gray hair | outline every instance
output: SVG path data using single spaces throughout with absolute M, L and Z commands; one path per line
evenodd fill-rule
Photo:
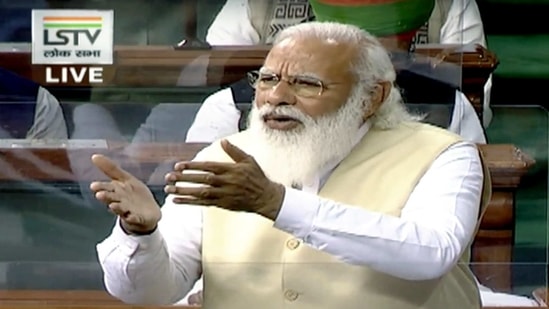
M 396 79 L 396 73 L 388 52 L 379 41 L 374 36 L 358 27 L 351 25 L 329 22 L 308 22 L 286 28 L 278 35 L 273 43 L 275 45 L 289 38 L 300 37 L 316 38 L 322 40 L 332 40 L 357 46 L 359 53 L 351 64 L 350 70 L 357 78 L 357 82 L 354 87 L 354 91 L 360 91 L 365 94 L 369 92 L 378 82 L 383 81 L 390 82 L 391 86 L 390 93 L 375 114 L 371 117 L 372 125 L 380 129 L 388 129 L 396 127 L 403 122 L 420 120 L 421 116 L 413 115 L 407 111 L 400 92 L 394 83 Z

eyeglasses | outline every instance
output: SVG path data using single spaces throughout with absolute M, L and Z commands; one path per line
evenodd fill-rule
M 257 71 L 252 71 L 247 74 L 248 80 L 251 86 L 256 89 L 267 90 L 273 89 L 276 86 L 282 81 L 286 82 L 295 95 L 308 98 L 317 96 L 321 96 L 326 87 L 324 83 L 320 80 L 315 78 L 303 76 L 294 76 L 287 78 L 283 78 L 276 74 L 264 73 Z

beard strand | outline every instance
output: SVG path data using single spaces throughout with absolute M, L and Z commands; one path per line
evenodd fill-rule
M 353 91 L 353 93 L 345 104 L 335 112 L 315 119 L 303 113 L 293 106 L 273 106 L 265 103 L 261 108 L 257 108 L 255 102 L 250 114 L 249 123 L 249 130 L 254 141 L 249 153 L 254 157 L 265 173 L 271 180 L 290 187 L 295 184 L 304 185 L 312 183 L 319 174 L 327 168 L 334 167 L 350 152 L 357 142 L 357 134 L 363 122 L 364 97 L 358 95 L 358 91 Z M 293 130 L 286 131 L 274 130 L 268 127 L 263 120 L 263 116 L 274 112 L 278 114 L 290 116 L 301 121 L 302 125 Z

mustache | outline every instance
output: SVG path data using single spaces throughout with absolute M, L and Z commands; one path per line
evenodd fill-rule
M 258 113 L 261 118 L 270 117 L 276 116 L 281 117 L 281 116 L 291 118 L 302 122 L 303 123 L 310 122 L 314 122 L 312 118 L 296 108 L 291 106 L 280 106 L 274 107 L 271 105 L 266 104 L 259 108 L 258 109 Z

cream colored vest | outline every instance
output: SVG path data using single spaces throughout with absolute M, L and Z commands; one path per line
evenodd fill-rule
M 312 248 L 295 239 L 290 235 L 274 228 L 272 222 L 254 214 L 236 213 L 208 207 L 204 217 L 202 253 L 204 278 L 204 309 L 233 308 L 237 309 L 248 308 L 269 309 L 292 308 L 309 309 L 328 308 L 437 309 L 480 308 L 480 300 L 477 286 L 467 264 L 468 258 L 464 256 L 461 263 L 440 279 L 425 281 L 407 281 L 377 272 L 363 266 L 355 266 L 344 263 L 328 254 Z M 457 136 L 432 126 L 415 123 L 408 123 L 395 130 L 370 130 L 352 152 L 334 171 L 320 191 L 319 195 L 336 201 L 395 216 L 399 216 L 412 190 L 437 156 L 444 150 L 461 139 Z M 218 144 L 213 144 L 200 155 L 202 160 L 231 161 Z M 252 142 L 246 131 L 229 137 L 230 141 L 245 151 Z M 399 257 L 395 257 L 394 263 L 399 263 Z M 489 187 L 489 177 L 485 186 Z

